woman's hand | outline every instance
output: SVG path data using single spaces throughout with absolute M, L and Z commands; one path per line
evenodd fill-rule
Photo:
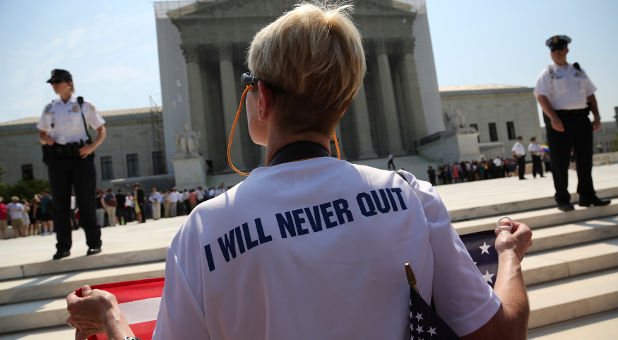
M 498 228 L 495 232 L 497 236 L 495 246 L 498 254 L 502 254 L 503 252 L 512 251 L 516 254 L 520 262 L 522 260 L 527 250 L 532 244 L 532 232 L 529 227 L 525 224 L 513 221 L 512 230 L 507 230 Z
M 67 309 L 70 315 L 66 322 L 72 327 L 76 328 L 76 339 L 84 339 L 95 334 L 106 333 L 110 339 L 114 338 L 113 335 L 123 334 L 128 335 L 133 335 L 119 307 L 115 296 L 108 292 L 96 289 L 92 290 L 87 284 L 81 288 L 83 297 L 79 297 L 73 292 L 67 296 Z
M 91 145 L 93 144 L 86 144 L 78 150 L 81 158 L 85 158 L 94 151 L 95 148 Z

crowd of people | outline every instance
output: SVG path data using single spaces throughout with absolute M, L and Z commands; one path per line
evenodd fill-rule
M 9 234 L 7 231 L 9 225 L 12 226 L 14 237 L 24 237 L 34 235 L 47 235 L 52 234 L 53 230 L 51 196 L 49 191 L 45 191 L 35 195 L 30 201 L 25 198 L 20 199 L 18 196 L 11 197 L 11 202 L 7 204 L 4 203 L 4 198 L 0 196 L 0 234 L 3 240 L 9 238 Z
M 145 223 L 147 219 L 156 219 L 187 215 L 200 203 L 215 197 L 229 189 L 222 183 L 217 187 L 204 188 L 200 186 L 195 188 L 179 190 L 175 188 L 159 191 L 156 187 L 152 187 L 149 193 L 143 190 L 137 182 L 131 192 L 124 192 L 121 188 L 114 194 L 111 189 L 104 190 L 97 189 L 96 200 L 96 208 L 97 226 L 102 227 L 121 225 L 131 222 Z
M 156 187 L 151 188 L 150 195 L 146 195 L 140 185 L 136 183 L 132 192 L 126 192 L 119 188 L 115 194 L 111 188 L 106 190 L 97 189 L 95 198 L 96 208 L 96 226 L 101 227 L 124 225 L 131 222 L 145 223 L 147 219 L 157 220 L 163 218 L 187 215 L 200 203 L 215 197 L 229 189 L 222 182 L 218 187 L 202 188 L 178 190 L 174 188 L 159 192 Z M 0 196 L 0 236 L 4 239 L 9 238 L 8 225 L 12 227 L 14 237 L 23 237 L 37 235 L 50 235 L 54 233 L 52 199 L 50 191 L 45 191 L 37 194 L 30 200 L 13 196 L 10 203 L 5 204 L 4 198 Z M 70 210 L 70 223 L 72 230 L 80 228 L 80 215 L 75 196 L 71 196 Z
M 428 179 L 432 185 L 440 185 L 474 181 L 515 176 L 517 175 L 518 167 L 518 163 L 515 157 L 511 158 L 496 157 L 496 158 L 457 162 L 438 165 L 436 169 L 431 166 L 427 168 Z M 550 169 L 549 155 L 545 152 L 542 158 L 545 164 L 545 171 L 549 173 Z

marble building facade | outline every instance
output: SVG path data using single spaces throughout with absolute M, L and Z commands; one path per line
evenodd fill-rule
M 536 100 L 533 93 L 534 88 L 519 86 L 497 85 L 475 85 L 467 86 L 440 87 L 443 115 L 447 127 L 457 125 L 462 128 L 473 129 L 478 133 L 478 140 L 480 152 L 485 158 L 500 156 L 512 158 L 511 149 L 520 134 L 523 138 L 526 149 L 531 137 L 536 137 L 538 144 L 544 144 L 543 130 L 540 125 Z
M 96 181 L 98 187 L 106 189 L 112 186 L 111 180 L 119 178 L 137 178 L 163 174 L 167 173 L 166 157 L 163 140 L 162 117 L 161 107 L 145 107 L 145 108 L 105 111 L 100 112 L 106 123 L 107 137 L 95 152 Z M 42 161 L 41 145 L 38 140 L 38 130 L 36 126 L 40 117 L 33 117 L 0 123 L 0 145 L 6 146 L 0 154 L 0 166 L 6 169 L 2 179 L 4 183 L 13 184 L 22 179 L 48 179 L 47 168 Z M 90 134 L 94 136 L 95 132 L 91 129 Z
M 239 83 L 240 75 L 247 71 L 246 51 L 255 33 L 289 8 L 296 2 L 283 0 L 230 0 L 226 1 L 204 1 L 181 3 L 155 3 L 157 23 L 166 149 L 170 157 L 175 146 L 169 136 L 180 129 L 185 120 L 199 136 L 200 154 L 211 161 L 215 172 L 227 172 L 226 149 L 230 131 L 242 92 Z M 384 156 L 390 152 L 399 155 L 415 153 L 415 140 L 444 129 L 443 122 L 439 119 L 440 105 L 432 54 L 416 55 L 415 28 L 422 36 L 417 40 L 431 48 L 425 12 L 413 11 L 407 3 L 381 0 L 359 0 L 354 2 L 355 8 L 353 19 L 361 32 L 367 60 L 367 73 L 362 87 L 342 120 L 337 132 L 345 157 L 350 160 L 363 159 Z M 241 169 L 250 169 L 263 164 L 263 150 L 251 142 L 246 126 L 246 113 L 242 111 L 234 136 L 231 153 L 235 165 Z M 419 76 L 419 61 L 431 71 Z M 420 16 L 421 29 L 415 21 Z

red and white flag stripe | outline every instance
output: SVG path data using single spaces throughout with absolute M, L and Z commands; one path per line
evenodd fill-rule
M 156 278 L 142 280 L 111 283 L 91 286 L 92 289 L 97 289 L 104 290 L 115 295 L 121 309 L 131 328 L 136 336 L 144 340 L 150 340 L 154 330 L 164 284 L 164 278 Z M 88 340 L 106 340 L 107 338 L 105 334 L 90 336 Z M 77 296 L 82 296 L 80 288 L 76 292 Z

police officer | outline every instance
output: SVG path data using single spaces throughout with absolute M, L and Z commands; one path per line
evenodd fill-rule
M 569 51 L 568 46 L 572 39 L 565 35 L 557 35 L 549 38 L 546 42 L 551 51 L 550 55 L 554 63 L 543 70 L 537 81 L 536 87 L 534 92 L 540 105 L 543 109 L 551 160 L 551 166 L 556 193 L 555 198 L 559 209 L 563 211 L 569 211 L 574 209 L 570 201 L 570 195 L 567 188 L 568 184 L 568 169 L 571 149 L 574 151 L 577 166 L 579 205 L 587 207 L 608 205 L 611 201 L 604 199 L 599 199 L 594 191 L 591 174 L 592 166 L 592 147 L 593 141 L 592 132 L 600 130 L 601 124 L 596 98 L 594 94 L 596 88 L 587 75 L 577 63 L 569 64 L 566 57 Z M 588 117 L 590 110 L 594 116 L 592 123 Z
M 517 140 L 513 147 L 512 148 L 512 153 L 515 158 L 516 158 L 517 162 L 518 172 L 519 178 L 520 180 L 524 180 L 526 179 L 524 175 L 525 173 L 525 168 L 526 164 L 525 157 L 525 150 L 523 144 L 522 145 L 523 138 L 522 136 L 518 136 L 516 140 Z
M 542 177 L 544 177 L 542 168 L 541 157 L 541 151 L 542 151 L 540 147 L 537 143 L 535 137 L 532 137 L 528 146 L 528 151 L 531 155 L 532 161 L 532 168 L 533 178 L 536 178 L 537 173 Z
M 72 76 L 68 71 L 61 69 L 54 69 L 48 82 L 59 97 L 45 106 L 40 120 L 37 125 L 39 132 L 38 138 L 43 147 L 43 158 L 48 168 L 48 172 L 53 198 L 53 220 L 57 238 L 57 251 L 52 259 L 57 260 L 70 255 L 70 249 L 72 245 L 70 220 L 70 204 L 72 189 L 74 189 L 78 206 L 80 211 L 80 222 L 86 234 L 86 241 L 89 248 L 86 255 L 93 255 L 101 252 L 101 235 L 100 228 L 96 225 L 95 204 L 95 196 L 96 178 L 93 152 L 103 141 L 106 135 L 104 121 L 91 103 L 75 96 Z M 88 124 L 96 130 L 96 137 L 92 139 L 88 130 Z

